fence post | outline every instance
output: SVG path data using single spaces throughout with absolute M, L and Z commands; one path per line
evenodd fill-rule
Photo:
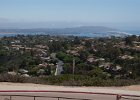
M 121 95 L 117 94 L 116 99 L 116 100 L 120 100 L 121 99 Z
M 36 99 L 35 95 L 34 97 L 34 100 Z

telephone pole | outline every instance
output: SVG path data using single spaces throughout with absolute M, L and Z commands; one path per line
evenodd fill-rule
M 73 59 L 73 76 L 75 72 L 75 59 Z

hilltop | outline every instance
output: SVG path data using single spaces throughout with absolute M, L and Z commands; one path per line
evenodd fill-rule
M 36 32 L 51 33 L 58 34 L 59 33 L 63 34 L 67 33 L 65 34 L 70 33 L 68 34 L 75 33 L 92 33 L 105 32 L 112 31 L 116 31 L 116 29 L 114 29 L 102 26 L 82 26 L 80 27 L 66 28 L 41 28 L 27 29 L 0 29 L 0 33 L 17 33 L 30 32 L 28 33 L 32 32 Z

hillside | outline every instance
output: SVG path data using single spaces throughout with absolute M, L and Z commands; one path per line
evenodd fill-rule
M 68 34 L 79 33 L 94 33 L 103 32 L 112 31 L 116 31 L 116 29 L 108 28 L 109 27 L 97 26 L 83 26 L 81 27 L 67 28 L 56 28 L 52 29 L 46 28 L 30 29 L 0 29 L 0 33 L 22 33 L 26 32 L 29 33 L 34 32 L 38 32 L 49 33 L 50 34 L 51 33 L 56 34 L 60 33 L 62 34 L 66 34 L 70 33 Z

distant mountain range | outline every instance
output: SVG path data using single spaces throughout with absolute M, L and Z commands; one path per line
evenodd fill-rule
M 37 33 L 38 34 L 43 34 L 41 33 L 46 34 L 54 34 L 59 35 L 64 34 L 62 35 L 69 34 L 73 34 L 71 35 L 76 34 L 89 34 L 90 32 L 90 35 L 93 34 L 97 36 L 98 38 L 98 34 L 101 36 L 123 36 L 130 35 L 124 32 L 120 32 L 119 30 L 111 28 L 100 26 L 81 26 L 81 27 L 65 28 L 53 28 L 51 29 L 47 28 L 43 28 L 29 29 L 0 29 L 0 33 L 5 34 L 3 33 L 8 33 L 21 34 L 25 34 L 23 33 L 27 34 L 30 33 L 30 34 L 34 33 L 33 34 Z
M 71 33 L 69 34 L 73 33 L 71 34 L 76 33 L 74 34 L 83 33 L 94 33 L 103 32 L 112 31 L 116 31 L 116 29 L 108 28 L 109 27 L 97 26 L 84 26 L 80 27 L 68 28 L 53 28 L 51 29 L 47 28 L 43 28 L 29 29 L 0 29 L 1 34 L 2 32 L 5 33 L 15 33 L 30 32 L 38 32 L 53 33 L 59 33 L 64 34 L 67 33 L 65 34 Z

